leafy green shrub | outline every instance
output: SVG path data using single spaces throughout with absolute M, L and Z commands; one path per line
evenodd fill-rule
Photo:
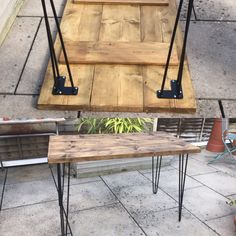
M 76 127 L 78 131 L 78 132 L 83 133 L 93 134 L 100 133 L 128 133 L 137 132 L 148 131 L 152 129 L 153 121 L 153 119 L 147 118 L 103 118 L 99 119 L 91 118 L 80 118 Z

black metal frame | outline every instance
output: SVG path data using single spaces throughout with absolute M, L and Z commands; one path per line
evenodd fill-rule
M 178 204 L 179 202 L 178 220 L 181 221 L 182 215 L 182 210 L 184 193 L 186 176 L 188 160 L 188 154 L 180 154 L 179 157 L 179 191 Z M 156 157 L 156 161 L 155 163 L 155 158 L 153 155 L 152 160 L 152 189 L 154 194 L 157 194 L 159 185 L 160 173 L 161 168 L 162 156 L 158 156 Z
M 52 94 L 55 95 L 77 95 L 78 93 L 78 87 L 75 87 L 74 84 L 72 75 L 67 55 L 65 47 L 63 38 L 60 27 L 60 24 L 58 20 L 56 11 L 53 0 L 49 0 L 55 21 L 62 49 L 62 51 L 64 55 L 66 66 L 68 73 L 71 86 L 72 87 L 65 87 L 66 77 L 60 74 L 58 63 L 55 51 L 52 35 L 48 18 L 47 10 L 45 2 L 45 0 L 41 0 L 44 15 L 46 28 L 49 47 L 51 62 L 54 81 L 54 85 L 52 90 Z
M 156 164 L 155 162 L 155 158 L 153 155 L 152 160 L 152 189 L 154 194 L 157 194 L 159 185 L 160 173 L 161 168 L 162 156 L 157 156 L 156 159 Z
M 179 200 L 178 198 L 179 204 L 179 221 L 181 221 L 182 213 L 182 209 L 184 193 L 185 185 L 186 175 L 188 160 L 188 154 L 186 154 L 186 158 L 184 154 L 180 154 L 179 157 Z
M 176 80 L 171 80 L 171 89 L 169 90 L 164 90 L 168 71 L 171 57 L 177 30 L 179 21 L 180 21 L 180 16 L 184 0 L 180 0 L 179 6 L 177 12 L 176 18 L 172 35 L 169 50 L 165 67 L 161 89 L 157 91 L 157 96 L 158 98 L 179 99 L 183 99 L 182 80 L 183 74 L 184 64 L 186 49 L 188 35 L 191 18 L 193 7 L 194 0 L 189 0 L 187 14 L 185 29 L 181 55 L 180 57 L 180 61 L 177 78 Z
M 52 175 L 58 194 L 58 200 L 60 211 L 60 218 L 61 232 L 61 236 L 65 236 L 69 234 L 68 233 L 72 236 L 73 236 L 72 230 L 70 225 L 68 217 L 69 217 L 69 208 L 70 188 L 70 180 L 71 170 L 70 163 L 67 164 L 68 178 L 67 184 L 66 203 L 66 209 L 64 208 L 63 199 L 64 195 L 65 177 L 65 170 L 66 164 L 62 163 L 64 164 L 57 164 L 57 182 L 56 180 L 53 173 L 51 165 L 50 167 L 49 165 Z

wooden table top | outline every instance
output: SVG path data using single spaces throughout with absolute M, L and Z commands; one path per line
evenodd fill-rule
M 200 148 L 175 137 L 173 135 L 163 132 L 153 132 L 151 133 L 143 133 L 121 134 L 100 134 L 90 135 L 92 134 L 84 135 L 69 135 L 51 136 L 49 141 L 48 162 L 51 163 L 59 163 L 78 162 L 85 161 L 106 160 L 120 158 L 142 157 L 163 155 L 163 156 L 192 153 L 200 153 Z

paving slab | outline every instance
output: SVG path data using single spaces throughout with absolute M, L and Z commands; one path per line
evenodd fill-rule
M 53 181 L 45 180 L 38 180 L 40 181 L 35 181 L 22 183 L 6 185 L 5 188 L 3 202 L 2 209 L 4 209 L 22 206 L 48 201 L 57 200 L 57 193 L 56 188 Z
M 170 197 L 160 189 L 158 190 L 157 194 L 153 194 L 151 182 L 149 184 L 137 186 L 127 187 L 120 189 L 120 191 L 115 193 L 118 198 L 125 207 L 131 214 L 134 218 L 141 214 L 148 214 L 152 212 L 173 208 L 177 206 L 177 202 Z
M 77 118 L 77 112 L 69 111 L 54 111 L 40 110 L 36 109 L 36 105 L 38 98 L 38 96 L 18 95 L 0 95 L 0 117 L 7 117 L 12 119 L 27 118 Z
M 176 170 L 169 170 L 171 171 L 161 172 L 160 176 L 160 180 L 159 184 L 160 188 L 172 196 L 172 192 L 174 192 L 178 191 L 179 181 L 179 172 Z M 202 186 L 202 184 L 195 180 L 187 176 L 186 178 L 185 189 L 193 188 L 197 187 Z M 151 173 L 146 173 L 148 174 L 144 174 L 145 176 L 151 180 Z
M 44 165 L 34 165 L 17 167 L 9 168 L 8 169 L 7 179 L 6 184 L 14 184 L 28 182 L 39 180 L 52 180 L 52 176 L 48 165 L 46 164 L 42 164 Z
M 0 231 L 2 236 L 13 236 L 17 235 L 32 236 L 32 235 L 36 236 L 49 235 L 47 236 L 60 235 L 60 224 L 58 203 L 56 201 L 54 202 L 37 204 L 35 205 L 27 206 L 6 210 L 2 210 L 0 216 Z
M 182 115 L 183 118 L 193 117 L 200 118 L 198 117 L 209 118 L 217 118 L 221 116 L 220 108 L 219 107 L 218 100 L 213 100 L 201 99 L 197 99 L 197 110 L 195 115 L 193 116 L 186 116 Z
M 72 185 L 70 189 L 70 211 L 72 212 L 80 210 L 106 205 L 114 203 L 119 201 L 116 198 L 107 187 L 103 182 L 89 182 L 91 183 L 87 183 L 76 185 Z
M 118 193 L 122 188 L 136 186 L 145 185 L 150 185 L 150 181 L 137 171 L 134 171 L 130 172 L 126 172 L 109 175 L 105 175 L 101 177 L 112 190 L 114 193 Z
M 236 85 L 235 71 L 236 63 L 235 57 L 236 49 L 235 33 L 236 29 L 236 22 L 203 22 L 197 21 L 192 23 L 190 30 L 187 51 L 189 62 L 190 70 L 192 77 L 193 83 L 196 93 L 196 97 L 202 99 L 236 99 L 235 89 Z
M 199 181 L 212 189 L 225 196 L 229 195 L 236 194 L 236 177 L 228 176 L 230 175 L 220 172 L 215 172 L 217 173 L 203 174 L 205 175 L 194 176 L 193 178 Z
M 191 158 L 190 160 L 189 158 L 187 169 L 187 174 L 190 176 L 200 175 L 208 173 L 217 172 L 217 169 L 214 168 L 210 166 L 206 165 L 206 164 Z M 177 169 L 179 168 L 179 162 L 177 161 L 174 162 L 170 164 Z
M 41 23 L 37 34 L 31 51 L 28 59 L 25 66 L 22 76 L 15 94 L 34 94 L 39 95 L 39 94 L 41 87 L 45 74 L 49 59 L 49 51 L 46 31 L 45 24 L 44 19 Z M 53 37 L 55 38 L 55 24 L 53 19 L 49 19 L 49 22 L 51 26 L 51 29 L 53 33 Z
M 236 177 L 236 165 L 231 163 L 227 163 L 226 161 L 222 162 L 216 162 L 210 165 L 212 166 L 218 170 L 222 172 L 230 175 Z
M 37 18 L 30 17 L 28 18 L 16 18 L 11 30 L 3 43 L 0 48 L 0 72 L 1 76 L 0 85 L 0 93 L 14 93 L 17 84 L 25 62 L 33 41 L 36 32 L 40 23 L 41 19 Z
M 213 160 L 214 157 L 218 155 L 218 153 L 211 152 L 206 150 L 207 149 L 203 149 L 202 148 L 201 153 L 199 153 L 191 155 L 191 158 L 196 160 L 197 161 L 201 162 L 208 166 L 212 166 L 215 167 L 212 165 L 208 165 L 208 162 L 212 160 Z
M 187 188 L 184 194 L 184 198 L 183 203 L 184 207 L 188 209 L 191 213 L 203 221 L 217 218 L 235 213 L 235 211 L 226 203 L 228 199 L 219 194 L 212 190 L 207 187 L 203 186 L 204 187 L 200 187 L 188 189 Z M 178 198 L 178 194 L 176 191 L 173 196 L 177 201 Z
M 8 170 L 4 169 L 2 170 L 0 170 L 0 184 L 3 184 L 5 179 L 6 171 Z
M 236 20 L 236 14 L 235 1 L 233 0 L 223 0 L 225 1 L 219 0 L 208 0 L 204 1 L 200 0 L 195 0 L 194 3 L 195 8 L 196 16 L 198 20 L 214 20 L 225 21 Z
M 44 16 L 42 8 L 41 1 L 37 0 L 26 0 L 19 13 L 18 12 L 18 16 Z M 62 16 L 63 11 L 66 1 L 67 0 L 53 0 L 57 14 L 58 17 Z M 47 10 L 48 16 L 53 16 L 53 13 L 50 5 L 50 1 L 45 1 Z
M 71 220 L 70 220 L 73 233 L 75 235 L 98 236 L 102 235 L 103 236 L 125 236 L 130 235 L 128 236 L 146 235 L 142 231 L 120 204 L 115 204 L 113 205 L 100 207 L 88 210 L 77 212 L 71 214 Z
M 86 118 L 87 117 L 94 117 L 98 118 L 109 117 L 120 117 L 127 118 L 127 117 L 134 118 L 139 117 L 160 118 L 167 118 L 165 117 L 172 118 L 191 118 L 195 117 L 197 118 L 201 117 L 208 118 L 220 117 L 221 115 L 220 109 L 219 107 L 218 100 L 197 99 L 199 100 L 196 100 L 197 104 L 197 110 L 195 114 L 190 114 L 170 113 L 133 113 L 105 112 L 85 112 L 81 111 L 80 113 L 80 117 Z
M 173 167 L 169 165 L 167 166 L 162 166 L 161 168 L 161 172 L 172 170 L 174 170 L 174 167 Z M 140 170 L 139 172 L 143 174 L 148 174 L 146 173 L 150 174 L 152 170 L 151 169 L 147 169 L 145 170 Z
M 236 116 L 236 101 L 234 100 L 224 100 L 223 99 L 222 104 L 224 108 L 226 118 L 227 117 L 231 118 L 235 118 Z
M 182 214 L 182 218 L 181 222 L 178 222 L 178 208 L 174 208 L 172 209 L 166 210 L 159 212 L 153 212 L 149 214 L 143 215 L 140 214 L 136 219 L 139 224 L 144 230 L 148 236 L 157 236 L 155 235 L 164 236 L 174 236 L 178 235 L 185 236 L 193 235 L 202 236 L 213 236 L 217 234 L 207 226 L 196 218 L 190 213 L 187 210 L 183 209 Z
M 227 216 L 219 218 L 212 220 L 206 221 L 206 224 L 210 226 L 213 229 L 219 234 L 223 236 L 235 236 L 235 232 L 234 217 L 236 215 L 231 215 Z

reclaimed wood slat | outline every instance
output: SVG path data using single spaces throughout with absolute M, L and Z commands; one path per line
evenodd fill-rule
M 143 89 L 142 68 L 135 65 L 126 66 L 128 65 L 97 65 L 95 69 L 94 80 L 91 102 L 91 110 L 98 111 L 128 111 L 132 112 L 136 111 L 141 112 L 143 111 Z M 139 6 L 109 5 L 104 5 L 99 40 L 101 42 L 107 41 L 122 42 L 140 42 L 140 10 Z
M 118 5 L 126 4 L 130 4 L 147 5 L 153 5 L 164 6 L 168 6 L 169 2 L 169 0 L 73 0 L 73 3 L 78 3 L 95 4 L 120 4 Z
M 165 65 L 167 56 L 168 55 L 169 45 L 168 43 L 148 42 L 80 42 L 73 43 L 66 43 L 67 47 L 67 53 L 70 64 L 113 64 L 136 65 Z M 178 61 L 177 52 L 174 48 L 170 64 L 171 65 L 178 65 Z M 59 63 L 65 63 L 65 59 L 63 53 L 61 52 Z
M 155 132 L 153 133 L 144 133 L 122 134 L 111 134 L 89 135 L 82 135 L 50 136 L 48 158 L 49 163 L 55 163 L 78 162 L 83 161 L 106 160 L 118 158 L 145 157 L 155 155 L 168 155 L 192 153 L 199 153 L 201 149 L 188 143 L 169 134 L 162 132 Z

